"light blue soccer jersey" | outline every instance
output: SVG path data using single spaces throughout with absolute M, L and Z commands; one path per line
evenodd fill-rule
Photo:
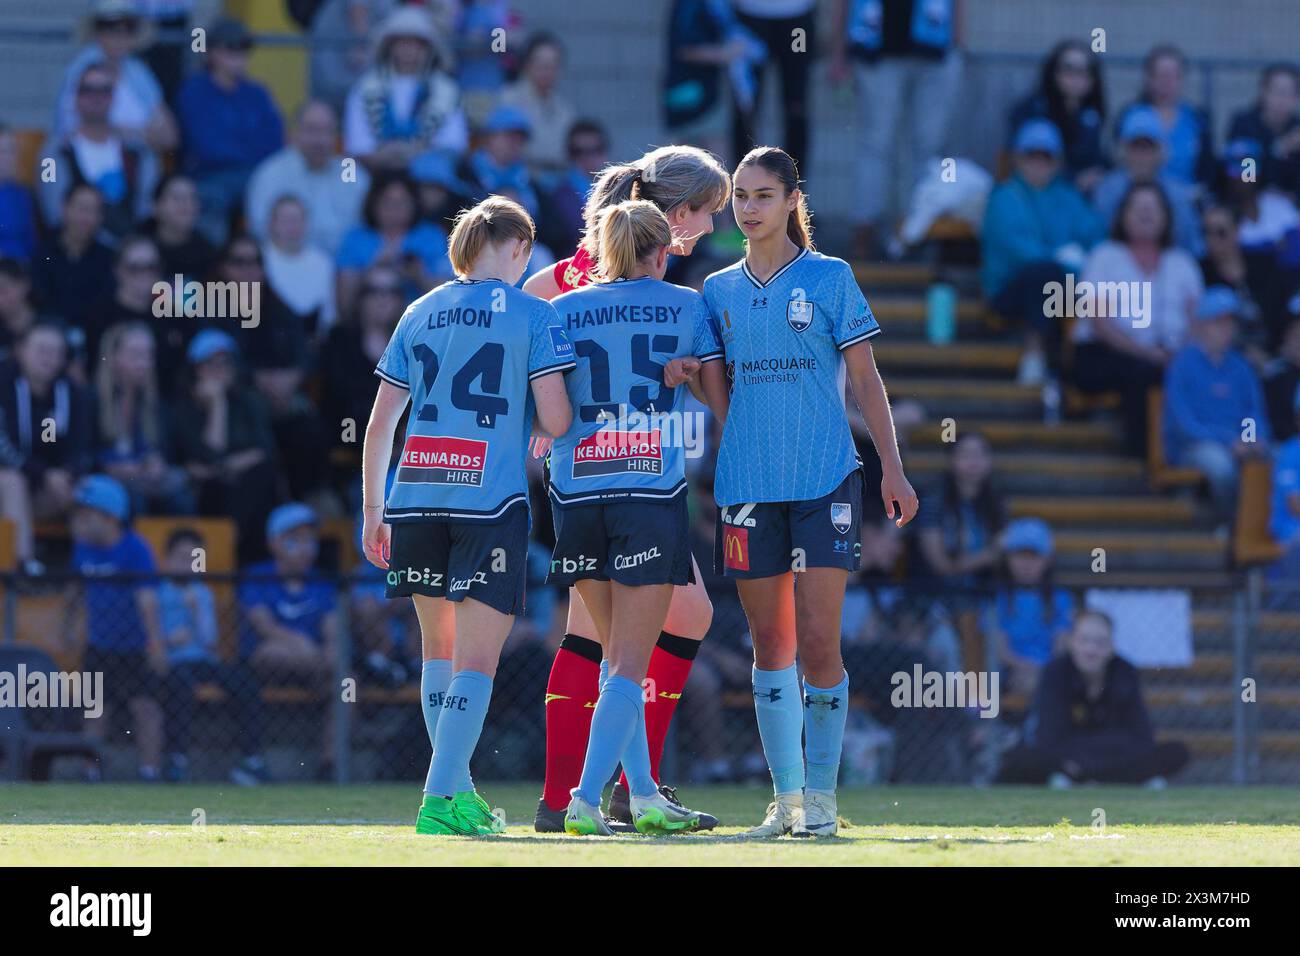
M 528 501 L 525 462 L 534 413 L 529 381 L 543 375 L 575 368 L 573 350 L 550 304 L 497 280 L 456 280 L 440 285 L 411 304 L 401 318 L 375 371 L 384 381 L 410 390 L 412 404 L 399 466 L 386 504 L 385 520 L 390 523 L 431 519 L 494 521 L 515 503 Z
M 879 334 L 880 329 L 846 261 L 805 249 L 765 283 L 759 283 L 743 260 L 706 278 L 703 294 L 722 341 L 731 389 L 730 408 L 723 434 L 715 478 L 715 497 L 718 505 L 811 500 L 832 492 L 859 463 L 846 415 L 844 396 L 845 372 L 841 350 Z
M 569 432 L 554 443 L 551 455 L 551 496 L 561 507 L 617 498 L 672 499 L 685 489 L 685 429 L 696 427 L 684 416 L 685 387 L 667 388 L 663 383 L 664 364 L 675 357 L 694 356 L 705 362 L 722 359 L 721 347 L 701 296 L 692 290 L 649 277 L 588 285 L 551 300 L 579 364 L 565 379 L 575 416 Z

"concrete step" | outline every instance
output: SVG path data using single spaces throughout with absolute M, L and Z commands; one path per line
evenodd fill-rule
M 892 341 L 895 337 L 907 339 L 924 339 L 926 332 L 927 302 L 923 297 L 882 295 L 870 299 L 870 306 L 885 335 Z M 983 302 L 974 298 L 958 302 L 956 335 L 959 341 L 978 336 L 984 332 L 986 308 Z
M 1096 495 L 1091 496 L 1015 495 L 1008 499 L 1008 511 L 1012 517 L 1035 517 L 1043 519 L 1053 526 L 1085 524 L 1091 526 L 1121 524 L 1132 527 L 1156 527 L 1173 525 L 1185 528 L 1195 522 L 1198 516 L 1194 503 L 1189 499 L 1159 497 L 1152 495 L 1121 497 Z
M 963 431 L 977 431 L 984 435 L 996 450 L 1037 450 L 1062 449 L 1075 456 L 1085 452 L 1102 452 L 1114 450 L 1120 440 L 1118 425 L 1108 422 L 1063 422 L 1051 425 L 1038 421 L 1005 421 L 974 417 L 952 416 L 957 424 L 956 435 L 960 436 Z M 944 437 L 952 437 L 943 423 L 939 421 L 921 425 L 909 431 L 908 442 L 916 448 L 943 448 L 949 445 Z M 1002 460 L 999 454 L 998 465 L 1000 470 Z
M 852 263 L 854 275 L 869 300 L 874 290 L 881 288 L 923 290 L 937 279 L 935 271 L 930 265 L 914 263 L 859 262 Z
M 1142 462 L 1130 458 L 1097 454 L 1084 455 L 1048 452 L 1000 452 L 996 459 L 996 477 L 1000 488 L 1011 493 L 1030 493 L 1139 494 L 1147 489 Z M 924 486 L 932 487 L 949 465 L 951 451 L 911 447 L 904 456 L 909 476 Z
M 1227 542 L 1207 533 L 1191 531 L 1135 531 L 1100 528 L 1086 531 L 1069 530 L 1058 532 L 1055 536 L 1059 567 L 1063 569 L 1082 570 L 1090 568 L 1094 560 L 1093 549 L 1102 548 L 1105 553 L 1107 571 L 1156 571 L 1221 570 L 1226 568 L 1228 555 Z
M 923 403 L 931 418 L 941 418 L 958 414 L 984 417 L 1022 420 L 1037 420 L 1042 418 L 1042 397 L 1040 388 L 1023 386 L 999 379 L 963 378 L 957 379 L 898 376 L 891 376 L 887 384 L 891 398 L 895 401 L 911 399 Z
M 960 342 L 939 346 L 922 341 L 888 342 L 882 338 L 875 350 L 877 365 L 887 373 L 914 371 L 935 374 L 959 374 L 1009 378 L 1016 373 L 1022 349 L 1016 343 L 978 343 Z

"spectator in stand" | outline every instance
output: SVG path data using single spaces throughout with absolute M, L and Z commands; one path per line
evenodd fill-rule
M 1047 783 L 1056 788 L 1067 788 L 1076 783 L 1142 783 L 1158 788 L 1189 761 L 1188 749 L 1181 742 L 1156 742 L 1142 697 L 1139 670 L 1115 653 L 1112 620 L 1097 610 L 1083 610 L 1077 615 L 1068 639 L 1067 650 L 1050 661 L 1042 671 L 1030 721 L 1029 741 L 1004 755 L 998 783 Z
M 447 231 L 453 228 L 456 215 L 463 209 L 474 204 L 470 197 L 474 192 L 474 188 L 459 177 L 457 169 L 458 162 L 449 154 L 440 152 L 425 152 L 412 161 L 410 173 L 417 186 L 418 200 L 418 218 Z
M 265 536 L 272 559 L 248 567 L 237 593 L 244 623 L 240 646 L 240 659 L 247 662 L 263 683 L 302 685 L 322 691 L 331 683 L 341 636 L 335 589 L 314 570 L 319 551 L 317 514 L 305 504 L 294 502 L 277 507 L 266 519 Z M 333 709 L 327 697 L 323 725 L 320 777 L 328 776 L 331 757 Z
M 338 124 L 335 112 L 328 104 L 318 101 L 307 101 L 298 111 L 290 144 L 261 163 L 254 172 L 248 184 L 245 213 L 249 231 L 260 240 L 266 241 L 273 204 L 283 195 L 294 195 L 304 204 L 308 214 L 307 242 L 335 256 L 345 234 L 360 218 L 363 200 L 370 185 L 369 173 L 354 163 L 345 171 L 345 158 L 336 152 Z
M 1249 140 L 1258 144 L 1258 151 L 1252 154 L 1258 159 L 1260 178 L 1294 199 L 1300 199 L 1300 70 L 1288 62 L 1268 65 L 1261 73 L 1258 100 L 1254 105 L 1235 114 L 1229 126 L 1227 140 Z
M 577 111 L 572 102 L 557 90 L 565 63 L 565 52 L 559 37 L 547 30 L 530 35 L 521 57 L 520 79 L 503 91 L 500 101 L 502 105 L 515 108 L 526 116 L 531 133 L 524 152 L 524 158 L 533 174 L 561 172 L 570 160 L 566 147 L 567 134 L 577 119 Z
M 1271 428 L 1275 440 L 1279 442 L 1287 441 L 1297 434 L 1293 404 L 1293 400 L 1300 383 L 1300 294 L 1296 295 L 1289 307 L 1289 319 L 1279 347 L 1277 357 L 1265 368 L 1264 387 Z
M 1269 529 L 1273 539 L 1283 548 L 1283 555 L 1268 569 L 1269 582 L 1284 583 L 1289 591 L 1277 604 L 1295 611 L 1298 602 L 1295 592 L 1296 581 L 1300 581 L 1300 385 L 1296 385 L 1291 396 L 1290 437 L 1278 445 L 1273 464 L 1272 496 Z
M 1165 154 L 1161 171 L 1162 175 L 1199 191 L 1211 187 L 1217 179 L 1217 168 L 1213 146 L 1211 124 L 1205 111 L 1191 105 L 1185 98 L 1186 56 L 1177 46 L 1161 44 L 1150 49 L 1143 61 L 1143 85 L 1137 100 L 1120 111 L 1116 121 L 1117 139 L 1123 139 L 1122 129 L 1130 112 L 1146 108 L 1153 111 L 1162 129 Z
M 1042 385 L 1056 362 L 1060 317 L 1049 317 L 1045 308 L 1045 287 L 1048 282 L 1064 283 L 1067 271 L 1078 271 L 1087 251 L 1103 236 L 1101 223 L 1080 194 L 1060 172 L 1062 144 L 1058 130 L 1048 120 L 1029 120 L 1015 138 L 1014 172 L 1011 178 L 995 187 L 988 200 L 981 232 L 984 291 L 994 309 L 1024 328 L 1026 339 L 1017 379 L 1023 385 Z
M 991 582 L 1000 556 L 997 538 L 1005 523 L 1005 503 L 993 484 L 993 458 L 989 440 L 977 432 L 965 431 L 951 447 L 949 463 L 934 494 L 927 497 L 931 504 L 919 525 L 920 548 L 931 573 L 949 588 L 966 589 Z
M 404 5 L 388 16 L 377 30 L 373 66 L 358 80 L 348 95 L 344 121 L 344 144 L 347 155 L 357 158 L 373 171 L 405 170 L 416 155 L 430 149 L 462 154 L 469 144 L 468 126 L 459 102 L 459 88 L 448 72 L 452 60 L 427 9 Z
M 801 170 L 810 169 L 809 140 L 809 86 L 816 49 L 816 0 L 730 0 L 739 23 L 765 48 L 766 55 L 780 71 L 780 95 L 783 118 L 782 147 L 794 159 Z M 754 89 L 733 89 L 732 150 L 737 161 L 761 142 L 757 134 L 764 86 L 764 70 L 759 61 L 752 71 Z M 803 37 L 803 45 L 795 41 L 797 37 Z
M 9 358 L 15 343 L 39 319 L 39 314 L 31 302 L 32 287 L 30 269 L 24 261 L 0 257 L 0 363 Z
M 1199 302 L 1190 342 L 1176 353 L 1169 365 L 1165 381 L 1163 426 L 1166 455 L 1173 464 L 1195 467 L 1206 475 L 1218 516 L 1225 525 L 1231 521 L 1236 508 L 1239 468 L 1241 460 L 1268 454 L 1271 431 L 1262 388 L 1254 369 L 1241 353 L 1232 348 L 1240 304 L 1234 292 L 1223 285 L 1209 288 Z
M 898 221 L 926 162 L 942 153 L 960 63 L 956 56 L 957 0 L 836 0 L 831 17 L 833 28 L 830 78 L 837 85 L 850 77 L 850 57 L 859 100 L 859 147 L 856 162 L 859 207 L 854 210 L 856 256 L 874 258 L 880 238 L 892 234 L 892 224 Z M 897 162 L 897 142 L 905 136 L 910 137 L 910 162 Z
M 73 543 L 71 569 L 86 579 L 82 585 L 87 643 L 82 665 L 87 672 L 102 675 L 107 707 L 103 719 L 87 722 L 87 732 L 103 737 L 109 715 L 123 705 L 130 711 L 140 780 L 158 781 L 163 747 L 163 715 L 159 702 L 160 682 L 168 666 L 158 615 L 154 557 L 145 541 L 129 527 L 130 505 L 128 493 L 116 480 L 104 475 L 89 475 L 76 486 L 71 528 Z M 99 780 L 100 767 L 89 767 L 88 776 Z M 64 639 L 70 643 L 73 639 L 69 632 Z
M 355 306 L 356 293 L 365 269 L 378 264 L 389 265 L 401 271 L 407 284 L 407 301 L 412 300 L 453 274 L 446 252 L 447 234 L 438 226 L 418 220 L 418 194 L 412 179 L 404 173 L 388 173 L 374 178 L 363 205 L 363 224 L 355 227 L 345 235 L 336 258 L 337 276 L 336 304 L 340 312 L 347 312 Z
M 1026 121 L 1032 118 L 1050 119 L 1064 137 L 1064 173 L 1082 193 L 1088 196 L 1100 181 L 1109 164 L 1102 143 L 1102 134 L 1106 113 L 1100 58 L 1082 41 L 1071 39 L 1058 42 L 1043 63 L 1037 91 L 1016 105 L 1010 115 L 1008 141 L 1012 142 Z
M 216 329 L 205 329 L 194 337 L 187 349 L 192 385 L 173 403 L 173 419 L 168 431 L 174 446 L 168 459 L 184 467 L 197 491 L 199 514 L 232 517 L 237 524 L 240 560 L 260 559 L 265 553 L 262 526 L 278 495 L 278 474 L 274 462 L 275 446 L 265 405 L 256 391 L 238 385 L 237 347 L 230 335 Z
M 273 205 L 264 253 L 266 277 L 271 289 L 299 320 L 308 336 L 319 341 L 336 319 L 334 262 L 325 251 L 309 243 L 308 209 L 296 195 L 284 194 Z
M 566 137 L 566 152 L 569 158 L 567 170 L 546 179 L 539 197 L 542 211 L 537 224 L 539 240 L 553 250 L 576 249 L 584 228 L 583 212 L 587 195 L 598 174 L 609 162 L 609 139 L 607 131 L 599 122 L 581 118 L 571 126 Z
M 61 221 L 62 205 L 69 190 L 82 183 L 88 183 L 96 188 L 104 199 L 104 228 L 112 235 L 119 238 L 131 231 L 135 223 L 148 217 L 159 172 L 155 155 L 143 142 L 115 129 L 109 122 L 109 105 L 113 88 L 111 75 L 104 64 L 93 64 L 85 68 L 76 87 L 75 102 L 75 123 L 68 134 L 47 143 L 46 151 L 55 161 L 58 174 L 48 181 L 41 177 L 40 198 L 46 225 L 57 226 Z
M 1283 275 L 1281 281 L 1287 290 L 1300 284 L 1300 212 L 1290 197 L 1278 189 L 1254 167 L 1257 163 L 1266 171 L 1268 166 L 1259 162 L 1263 150 L 1257 141 L 1235 140 L 1226 146 L 1221 194 L 1225 203 L 1233 209 L 1238 219 L 1238 241 L 1247 256 L 1274 261 Z
M 56 520 L 65 518 L 72 503 L 74 489 L 78 479 L 90 470 L 94 462 L 95 413 L 92 399 L 87 391 L 66 376 L 67 343 L 61 327 L 38 321 L 23 334 L 14 351 L 14 360 L 0 371 L 0 424 L 21 457 L 21 465 L 36 520 Z
M 145 323 L 127 321 L 108 328 L 101 341 L 102 356 L 95 375 L 98 412 L 98 459 L 101 470 L 122 483 L 131 495 L 134 510 L 143 513 L 187 513 L 193 510 L 193 497 L 185 471 L 168 463 L 163 455 L 167 446 L 163 400 L 158 387 L 153 334 Z
M 370 37 L 375 25 L 387 17 L 398 4 L 399 0 L 323 0 L 312 15 L 309 27 L 310 86 L 312 99 L 328 104 L 333 112 L 341 111 L 349 90 L 368 66 Z
M 995 639 L 1005 685 L 1014 693 L 1032 695 L 1041 669 L 1062 647 L 1071 625 L 1075 602 L 1068 591 L 1053 583 L 1054 543 L 1051 530 L 1045 522 L 1035 518 L 1021 518 L 1010 523 L 1001 536 L 1002 578 L 996 592 L 986 609 L 985 631 Z
M 377 381 L 373 371 L 389 342 L 406 305 L 401 275 L 389 266 L 375 266 L 365 271 L 354 313 L 330 328 L 321 351 L 320 375 L 323 386 L 321 412 L 334 445 L 350 446 L 358 453 L 377 388 Z M 351 443 L 344 440 L 350 433 Z
M 1172 246 L 1172 218 L 1164 192 L 1153 184 L 1135 184 L 1125 196 L 1117 213 L 1111 239 L 1100 244 L 1091 252 L 1082 274 L 1089 290 L 1115 289 L 1116 296 L 1095 294 L 1092 315 L 1077 314 L 1072 334 L 1074 344 L 1073 375 L 1076 386 L 1088 393 L 1117 391 L 1121 394 L 1126 452 L 1136 457 L 1145 456 L 1147 440 L 1147 390 L 1161 383 L 1170 358 L 1185 343 L 1188 324 L 1203 290 L 1200 271 L 1188 253 Z
M 266 720 L 257 678 L 243 662 L 225 663 L 219 656 L 219 630 L 213 591 L 196 572 L 195 559 L 205 544 L 200 534 L 191 528 L 179 528 L 169 535 L 160 569 L 166 576 L 157 587 L 161 635 L 166 649 L 168 665 L 165 687 L 167 725 L 166 742 L 167 761 L 164 776 L 174 783 L 188 779 L 188 751 L 191 741 L 191 728 L 196 707 L 194 692 L 199 684 L 216 683 L 227 696 L 226 711 L 234 715 L 241 760 L 231 769 L 230 780 L 240 786 L 252 786 L 270 779 L 262 753 L 262 739 Z
M 85 360 L 74 362 L 79 379 L 88 384 L 96 378 L 102 360 L 101 339 L 107 329 L 120 323 L 141 323 L 148 327 L 162 344 L 162 368 L 175 369 L 170 360 L 178 358 L 177 349 L 183 350 L 184 343 L 178 338 L 193 320 L 180 318 L 159 318 L 154 315 L 155 287 L 162 278 L 161 259 L 157 248 L 151 239 L 141 235 L 133 235 L 125 238 L 115 252 L 113 296 L 108 300 L 98 304 L 82 326 L 85 345 Z
M 35 206 L 31 190 L 19 180 L 17 138 L 8 126 L 0 121 L 0 258 L 16 259 L 25 262 L 31 259 L 37 244 L 37 228 Z
M 196 183 L 201 205 L 200 227 L 213 243 L 224 243 L 234 214 L 241 209 L 245 189 L 256 166 L 283 146 L 283 129 L 278 109 L 265 86 L 248 78 L 248 60 L 253 41 L 246 27 L 238 20 L 222 17 L 209 27 L 207 35 L 208 51 L 204 70 L 189 75 L 178 96 L 178 110 L 182 132 L 184 169 Z
M 164 280 L 170 284 L 174 282 L 176 275 L 182 275 L 182 282 L 206 280 L 215 261 L 218 249 L 197 229 L 201 210 L 197 189 L 193 180 L 178 173 L 169 173 L 160 180 L 154 194 L 154 216 L 143 229 L 153 239 L 160 255 Z
M 64 197 L 58 232 L 47 236 L 39 248 L 33 263 L 32 280 L 37 304 L 43 311 L 62 319 L 79 334 L 79 329 L 99 304 L 113 296 L 114 253 L 99 239 L 103 222 L 103 201 L 98 189 L 87 183 L 72 185 Z M 80 339 L 73 345 L 79 350 L 84 349 L 84 339 Z
M 510 10 L 510 0 L 465 0 L 458 4 L 433 4 L 436 27 L 440 36 L 450 35 L 449 27 L 454 23 L 454 44 L 459 60 L 456 76 L 469 125 L 477 126 L 498 102 L 507 82 L 507 67 L 514 62 L 509 49 L 500 43 L 502 36 L 520 36 L 519 20 Z
M 106 69 L 109 80 L 108 120 L 116 135 L 142 140 L 151 150 L 161 153 L 174 149 L 179 141 L 178 127 L 164 100 L 163 91 L 149 67 L 133 53 L 143 45 L 144 31 L 133 0 L 95 0 L 85 24 L 90 40 L 66 68 L 51 130 L 51 138 L 57 140 L 70 135 L 76 126 L 76 91 L 87 67 L 98 64 Z
M 1207 252 L 1200 263 L 1204 286 L 1224 285 L 1234 289 L 1240 301 L 1241 334 L 1251 360 L 1258 363 L 1277 345 L 1285 315 L 1284 276 L 1275 257 L 1270 253 L 1247 252 L 1240 246 L 1237 214 L 1230 206 L 1214 205 L 1207 208 L 1201 218 Z
M 538 214 L 539 203 L 536 185 L 523 156 L 533 131 L 528 118 L 520 109 L 502 105 L 494 110 L 484 123 L 482 145 L 466 158 L 458 173 L 473 189 L 472 201 L 476 203 L 490 195 L 502 195 L 519 203 L 534 217 Z
M 1195 187 L 1164 172 L 1168 155 L 1166 133 L 1160 117 L 1154 108 L 1140 105 L 1128 110 L 1121 121 L 1119 131 L 1119 167 L 1106 174 L 1093 192 L 1093 204 L 1107 229 L 1111 229 L 1120 201 L 1134 183 L 1155 183 L 1163 190 L 1172 212 L 1175 243 L 1194 256 L 1200 257 L 1204 251 L 1204 242 L 1200 231 L 1195 201 Z

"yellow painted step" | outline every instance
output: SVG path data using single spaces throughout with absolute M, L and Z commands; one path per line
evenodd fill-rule
M 1073 496 L 1069 497 L 1022 495 L 1008 499 L 1008 510 L 1013 517 L 1037 517 L 1049 522 L 1075 523 L 1086 521 L 1098 524 L 1136 522 L 1163 523 L 1188 523 L 1196 517 L 1194 503 L 1188 500 L 1150 496 Z

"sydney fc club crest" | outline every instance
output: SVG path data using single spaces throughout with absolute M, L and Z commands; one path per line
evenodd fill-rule
M 802 333 L 813 322 L 814 302 L 804 299 L 791 299 L 787 306 L 787 320 L 790 326 L 797 332 Z
M 851 529 L 852 519 L 851 503 L 832 503 L 830 507 L 831 524 L 841 534 L 847 533 Z

